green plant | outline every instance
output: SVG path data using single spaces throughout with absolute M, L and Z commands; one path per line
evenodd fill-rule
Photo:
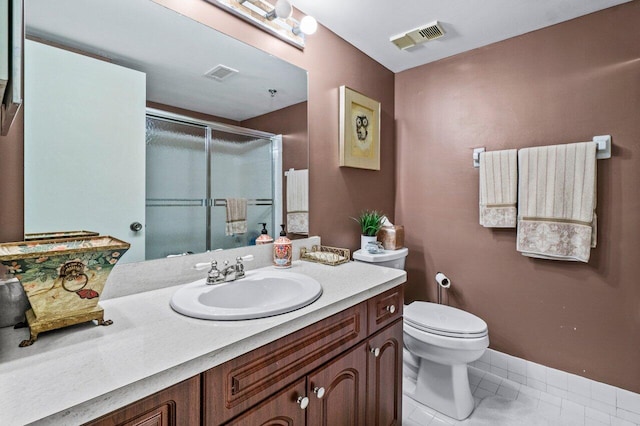
M 361 234 L 365 236 L 375 236 L 378 232 L 382 226 L 384 216 L 385 215 L 375 210 L 363 210 L 357 218 L 352 217 L 360 226 L 361 230 Z

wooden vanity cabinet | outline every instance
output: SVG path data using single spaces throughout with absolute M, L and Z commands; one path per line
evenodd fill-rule
M 355 348 L 340 356 L 271 397 L 224 425 L 227 426 L 276 425 L 365 425 L 366 413 L 366 363 L 364 347 L 366 343 L 362 343 Z
M 189 426 L 197 426 L 201 424 L 200 409 L 200 376 L 196 376 L 133 403 L 90 422 L 84 426 Z
M 225 424 L 231 426 L 270 425 L 327 425 L 388 426 L 401 424 L 402 370 L 402 321 L 397 321 L 390 326 L 315 370 L 288 387 Z
M 219 425 L 228 421 L 259 403 L 332 359 L 367 338 L 367 303 L 366 301 L 236 358 L 203 373 L 203 424 L 208 425 Z
M 402 327 L 403 287 L 399 286 L 212 369 L 86 424 L 94 426 L 113 426 L 230 425 L 237 426 L 260 425 L 323 425 L 388 426 L 401 424 L 402 390 Z
M 402 312 L 403 288 L 399 286 L 308 327 L 203 373 L 203 424 L 208 425 L 289 425 L 397 425 L 401 424 L 402 372 Z M 305 421 L 292 421 L 306 414 Z

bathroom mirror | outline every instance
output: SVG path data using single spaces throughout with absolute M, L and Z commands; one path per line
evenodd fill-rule
M 77 64 L 65 63 L 48 72 L 53 76 L 48 84 L 29 85 L 29 65 L 33 60 L 27 55 L 25 62 L 25 211 L 25 234 L 52 231 L 90 230 L 112 235 L 133 244 L 123 261 L 140 261 L 150 257 L 135 253 L 134 245 L 144 244 L 146 218 L 141 213 L 125 214 L 116 208 L 130 198 L 144 199 L 144 149 L 131 149 L 131 158 L 142 150 L 142 159 L 127 165 L 100 151 L 86 149 L 87 141 L 97 139 L 68 129 L 77 127 L 66 110 L 73 104 L 84 111 L 92 107 L 93 101 L 84 102 L 90 96 L 98 98 L 112 97 L 113 112 L 97 111 L 95 116 L 83 119 L 85 124 L 94 120 L 118 124 L 133 113 L 124 112 L 136 98 L 132 90 L 116 85 L 114 90 L 107 89 L 105 77 L 96 77 L 95 84 L 87 84 L 81 89 L 64 89 L 57 76 L 79 72 L 70 84 L 94 71 L 82 61 L 87 58 L 120 66 L 143 75 L 143 107 L 166 111 L 175 117 L 193 117 L 196 121 L 221 123 L 231 129 L 250 129 L 282 136 L 281 170 L 308 169 L 307 109 L 307 72 L 256 48 L 245 44 L 150 0 L 24 0 L 27 51 L 35 45 L 62 49 L 81 62 Z M 77 142 L 65 136 L 65 144 L 77 143 L 77 149 L 72 148 L 74 158 L 57 159 L 51 154 L 50 172 L 46 172 L 42 164 L 31 160 L 31 155 L 50 148 L 45 141 L 62 123 Z M 86 189 L 59 187 L 40 196 L 35 189 L 33 174 L 50 175 L 52 180 L 63 173 L 75 173 L 83 164 L 88 171 L 75 180 L 92 181 Z M 40 96 L 45 104 L 55 104 L 61 115 L 35 127 L 29 124 L 44 115 L 28 99 Z M 114 192 L 105 204 L 105 189 L 97 189 L 92 180 L 103 174 L 108 180 L 111 173 Z M 50 208 L 56 200 L 77 206 L 74 220 L 60 217 L 59 208 Z M 282 191 L 285 178 L 281 171 L 273 182 L 273 198 L 286 199 Z M 248 235 L 235 243 L 251 244 L 261 230 L 251 224 Z M 223 201 L 209 197 L 201 206 L 217 209 Z M 118 177 L 130 169 L 139 172 L 132 178 Z M 107 218 L 118 218 L 120 223 L 106 227 Z M 203 245 L 195 250 L 176 248 L 175 253 L 204 250 Z M 225 243 L 213 245 L 210 249 L 234 247 Z M 103 90 L 89 96 L 89 86 Z M 121 139 L 116 131 L 107 142 Z M 130 149 L 125 145 L 117 149 L 119 154 Z M 224 139 L 236 141 L 247 139 L 233 136 Z M 135 231 L 135 222 L 142 223 L 142 230 Z M 80 158 L 83 149 L 91 158 Z M 182 215 L 180 221 L 189 221 L 189 215 Z M 246 170 L 251 167 L 244 163 L 239 169 Z M 84 97 L 71 102 L 72 95 Z M 231 156 L 228 165 L 236 161 Z M 239 193 L 238 197 L 251 198 Z M 275 229 L 268 229 L 273 236 Z

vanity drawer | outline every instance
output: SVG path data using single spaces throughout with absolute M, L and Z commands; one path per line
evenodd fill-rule
M 282 338 L 203 373 L 203 406 L 204 424 L 209 425 L 220 424 L 236 416 L 329 360 L 367 337 L 367 300 L 335 315 Z
M 404 286 L 400 285 L 368 300 L 368 333 L 372 334 L 386 326 L 402 316 L 404 297 Z

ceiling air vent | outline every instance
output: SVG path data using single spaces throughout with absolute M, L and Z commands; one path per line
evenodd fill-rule
M 220 81 L 224 80 L 237 73 L 239 71 L 221 64 L 220 64 L 205 73 L 204 76 L 210 78 Z
M 444 31 L 437 21 L 432 22 L 432 23 L 422 26 L 401 34 L 396 35 L 390 38 L 390 41 L 395 44 L 398 48 L 403 50 L 424 42 L 437 39 L 444 36 Z

